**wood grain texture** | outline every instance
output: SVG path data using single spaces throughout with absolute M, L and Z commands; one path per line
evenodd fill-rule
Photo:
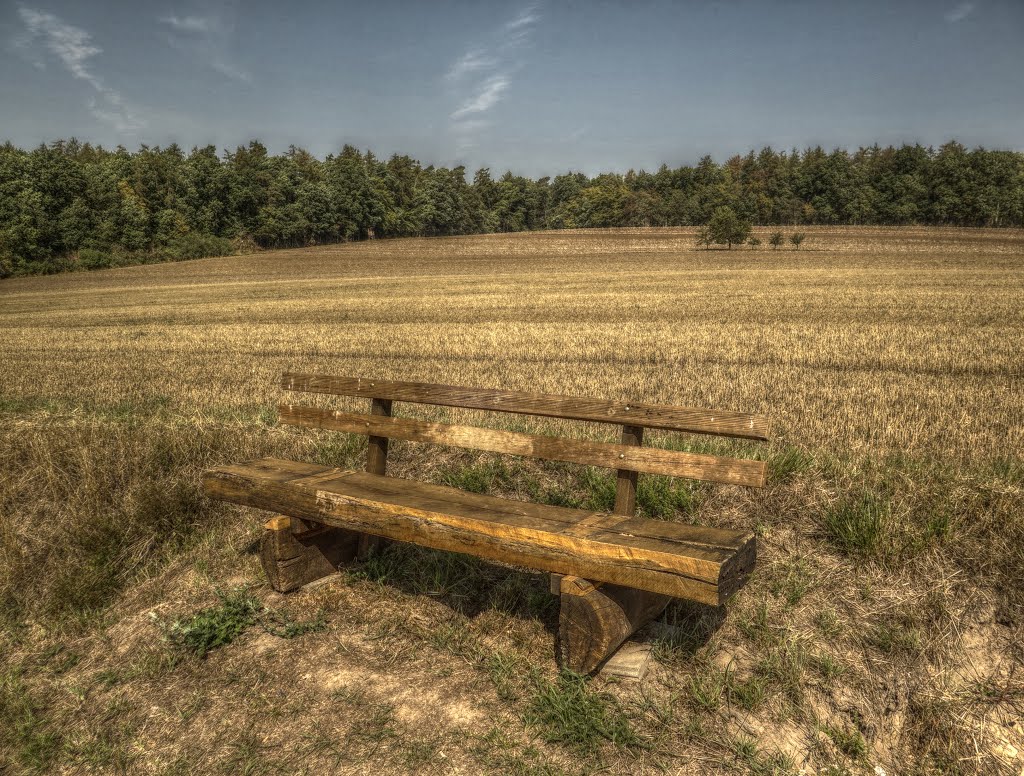
M 484 496 L 437 485 L 273 459 L 262 460 L 211 470 L 204 475 L 204 488 L 211 497 L 347 529 L 537 569 L 566 574 L 719 605 L 741 585 L 753 564 L 756 549 L 753 534 L 672 524 L 669 531 L 658 521 L 632 518 L 616 526 L 597 522 L 585 537 L 567 535 L 562 532 L 596 513 Z M 638 534 L 623 530 L 626 525 Z
M 357 433 L 424 443 L 438 444 L 606 467 L 633 473 L 633 501 L 635 505 L 635 473 L 640 472 L 682 477 L 724 484 L 763 487 L 766 474 L 766 463 L 762 461 L 726 458 L 626 444 L 614 444 L 529 434 L 470 426 L 442 424 L 406 418 L 353 414 L 306 406 L 283 404 L 278 407 L 280 422 L 289 425 Z
M 388 448 L 388 436 L 369 435 L 368 440 L 366 470 L 370 474 L 382 475 L 386 474 Z M 382 550 L 384 545 L 384 539 L 368 534 L 362 534 L 359 539 L 357 555 L 360 561 L 365 561 L 372 555 Z M 392 413 L 392 401 L 387 399 L 372 398 L 371 403 L 371 415 L 378 417 L 390 417 Z
M 638 470 L 621 467 L 617 470 L 616 487 L 616 497 L 613 512 L 618 515 L 630 516 L 635 515 L 638 474 Z M 625 447 L 634 447 L 642 450 L 643 434 L 644 428 L 637 426 L 623 426 L 621 445 Z M 625 452 L 619 457 L 625 459 Z
M 751 414 L 629 402 L 620 402 L 589 398 L 538 394 L 526 392 L 458 387 L 424 383 L 290 373 L 283 374 L 281 386 L 285 390 L 386 399 L 399 401 L 636 426 L 650 428 L 760 440 L 768 439 L 768 419 Z
M 662 613 L 671 600 L 671 596 L 610 584 L 595 584 L 588 580 L 573 576 L 564 576 L 561 580 L 560 613 L 557 653 L 560 665 L 579 673 L 588 674 L 595 672 L 629 636 Z
M 260 548 L 260 561 L 269 582 L 277 592 L 289 592 L 338 570 L 343 564 L 352 560 L 355 554 L 359 537 L 346 529 L 322 526 L 313 530 L 296 532 L 295 520 L 286 516 L 278 516 L 266 522 Z

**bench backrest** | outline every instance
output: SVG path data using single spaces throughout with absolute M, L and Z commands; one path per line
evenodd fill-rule
M 279 420 L 286 424 L 368 435 L 367 472 L 385 474 L 388 438 L 400 439 L 599 466 L 617 470 L 615 514 L 635 514 L 637 475 L 645 472 L 721 483 L 759 487 L 764 485 L 767 464 L 761 461 L 711 456 L 642 446 L 644 428 L 685 432 L 764 441 L 769 430 L 766 418 L 743 413 L 498 390 L 469 388 L 410 382 L 286 373 L 281 377 L 283 390 L 370 398 L 370 415 L 355 414 L 290 404 L 279 405 Z M 615 444 L 537 435 L 470 426 L 436 423 L 392 416 L 393 401 L 616 424 L 622 427 L 621 443 Z

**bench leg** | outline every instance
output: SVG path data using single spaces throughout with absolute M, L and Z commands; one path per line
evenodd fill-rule
M 356 556 L 359 534 L 342 529 L 328 527 L 285 516 L 279 516 L 267 521 L 261 544 L 261 562 L 271 586 L 278 592 L 289 592 L 322 577 L 335 572 L 343 564 L 351 561 Z
M 563 576 L 560 580 L 560 616 L 557 651 L 560 666 L 582 674 L 590 674 L 600 667 L 630 635 L 662 613 L 672 597 L 616 585 L 595 583 L 573 576 Z

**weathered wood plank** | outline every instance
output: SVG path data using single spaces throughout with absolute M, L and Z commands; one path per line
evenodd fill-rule
M 766 465 L 763 461 L 726 458 L 626 444 L 614 444 L 529 434 L 470 426 L 441 424 L 406 418 L 354 414 L 312 407 L 284 404 L 278 407 L 280 422 L 289 425 L 365 434 L 375 438 L 387 437 L 416 442 L 438 444 L 614 468 L 633 474 L 633 501 L 635 505 L 635 472 L 641 472 L 689 478 L 718 483 L 762 487 L 765 481 Z M 634 431 L 643 432 L 637 426 Z
M 368 449 L 366 471 L 372 474 L 385 475 L 388 449 L 388 436 L 382 436 L 370 435 L 368 439 Z M 390 417 L 392 413 L 392 400 L 374 398 L 371 402 L 371 415 L 375 417 Z
M 573 537 L 560 532 L 594 513 L 505 500 L 419 482 L 308 466 L 309 476 L 282 480 L 275 473 L 278 462 L 265 460 L 248 465 L 235 465 L 207 472 L 203 481 L 209 496 L 352 530 L 548 571 L 552 571 L 717 605 L 724 600 L 719 590 L 735 590 L 742 581 L 729 578 L 750 564 L 734 562 L 737 556 L 754 556 L 754 537 L 748 533 L 721 531 L 722 543 L 732 543 L 734 550 L 670 540 L 658 545 L 656 538 L 641 544 L 633 535 L 598 529 L 601 539 Z M 293 475 L 294 467 L 289 463 L 285 467 Z
M 328 376 L 287 372 L 282 377 L 282 388 L 286 390 L 386 399 L 399 401 L 617 424 L 758 440 L 767 440 L 768 423 L 766 418 L 746 413 L 709 410 L 632 402 L 620 402 L 589 398 L 539 394 L 526 392 L 458 387 L 425 383 Z
M 613 512 L 618 515 L 633 516 L 635 513 L 638 475 L 638 471 L 621 465 L 617 472 L 616 498 Z M 622 431 L 621 446 L 626 447 L 634 447 L 641 451 L 644 429 L 638 426 L 624 426 Z M 626 454 L 622 453 L 619 457 L 624 460 Z
M 386 474 L 388 446 L 388 436 L 369 435 L 368 440 L 366 472 L 382 476 Z M 384 540 L 378 537 L 367 534 L 360 535 L 357 556 L 361 561 L 365 561 L 373 554 L 380 551 L 383 547 Z M 372 398 L 371 403 L 371 416 L 390 417 L 392 413 L 392 401 L 388 399 Z

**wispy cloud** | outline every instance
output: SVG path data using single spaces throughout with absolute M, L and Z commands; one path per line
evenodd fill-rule
M 962 2 L 949 11 L 943 16 L 948 23 L 956 23 L 962 21 L 972 14 L 976 9 L 976 3 L 972 2 Z
M 144 127 L 144 122 L 134 115 L 119 92 L 107 86 L 92 68 L 90 60 L 102 53 L 102 49 L 93 43 L 91 34 L 84 29 L 68 24 L 54 14 L 42 10 L 21 6 L 17 10 L 25 28 L 25 35 L 17 42 L 20 47 L 31 48 L 40 42 L 48 52 L 58 59 L 73 77 L 88 84 L 96 92 L 88 101 L 90 112 L 97 118 L 109 124 L 121 132 L 129 132 Z M 36 59 L 37 66 L 44 66 L 43 59 Z
M 469 50 L 451 66 L 445 77 L 448 81 L 458 81 L 476 72 L 493 68 L 499 61 L 495 58 L 487 55 L 481 50 Z
M 213 16 L 181 15 L 169 14 L 158 18 L 158 22 L 169 29 L 168 42 L 175 48 L 205 63 L 206 65 L 230 79 L 248 83 L 252 80 L 250 73 L 231 59 L 228 53 L 233 32 L 233 26 L 225 23 L 221 18 Z
M 169 15 L 159 18 L 160 22 L 169 26 L 175 30 L 184 33 L 188 33 L 207 34 L 213 31 L 216 27 L 215 21 L 209 18 L 194 16 L 183 16 Z
M 497 27 L 491 35 L 473 42 L 461 57 L 452 63 L 445 75 L 445 80 L 454 87 L 457 105 L 450 115 L 452 130 L 456 139 L 457 152 L 461 153 L 474 145 L 473 135 L 491 125 L 484 116 L 504 98 L 512 84 L 512 76 L 520 64 L 520 53 L 529 41 L 537 23 L 541 18 L 536 5 L 530 5 L 518 12 L 516 16 Z
M 473 114 L 486 112 L 498 102 L 510 83 L 509 79 L 503 75 L 496 75 L 489 78 L 480 85 L 478 91 L 451 114 L 451 119 L 458 120 Z

